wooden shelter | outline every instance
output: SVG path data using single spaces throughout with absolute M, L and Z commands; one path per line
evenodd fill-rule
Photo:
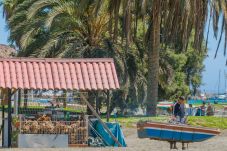
M 33 90 L 77 90 L 81 91 L 100 90 L 106 90 L 117 89 L 119 88 L 119 84 L 113 59 L 109 58 L 82 59 L 68 59 L 38 58 L 0 58 L 0 86 L 3 97 L 2 96 L 3 115 L 4 118 L 4 105 L 8 105 L 8 147 L 11 147 L 11 123 L 12 119 L 11 112 L 12 112 L 11 105 L 11 97 L 14 92 L 20 89 Z M 95 116 L 100 120 L 111 136 L 118 143 L 120 147 L 121 145 L 116 139 L 106 126 L 101 120 L 98 115 L 86 99 L 87 105 L 92 111 Z M 6 100 L 5 103 L 3 100 Z

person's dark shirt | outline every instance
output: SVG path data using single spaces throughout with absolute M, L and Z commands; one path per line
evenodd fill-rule
M 180 108 L 180 104 L 178 102 L 174 104 L 174 114 L 175 118 L 176 116 L 180 116 L 181 111 Z

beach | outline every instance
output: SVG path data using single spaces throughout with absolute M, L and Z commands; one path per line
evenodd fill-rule
M 137 137 L 136 128 L 124 128 L 123 126 L 123 129 L 126 140 L 128 147 L 124 148 L 114 148 L 110 147 L 100 148 L 89 148 L 91 147 L 83 148 L 33 148 L 32 151 L 70 151 L 74 150 L 79 151 L 169 151 L 169 144 L 170 143 L 161 141 L 146 139 L 140 139 Z M 220 135 L 212 138 L 203 142 L 193 143 L 188 144 L 188 149 L 185 150 L 190 151 L 227 151 L 227 142 L 226 144 L 227 138 L 227 130 L 223 130 Z M 9 149 L 4 149 L 2 150 L 23 151 L 31 151 L 31 148 L 13 148 Z M 177 144 L 178 150 L 181 150 L 181 144 L 179 143 Z

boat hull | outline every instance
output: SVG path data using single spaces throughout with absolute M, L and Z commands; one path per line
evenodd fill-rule
M 220 134 L 220 131 L 216 130 L 203 128 L 193 127 L 185 125 L 181 125 L 167 124 L 161 123 L 145 122 L 141 122 L 143 123 L 138 123 L 137 126 L 138 137 L 141 138 L 147 138 L 160 140 L 167 141 L 187 142 L 200 142 L 206 140 L 219 134 Z

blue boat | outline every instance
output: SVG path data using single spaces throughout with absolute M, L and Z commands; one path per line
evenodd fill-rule
M 190 126 L 181 124 L 162 123 L 154 122 L 139 122 L 138 124 L 137 122 L 137 127 L 138 137 L 141 138 L 147 138 L 172 142 L 180 142 L 184 143 L 199 142 L 206 140 L 219 134 L 220 134 L 220 131 L 215 129 L 211 129 L 207 128 Z

